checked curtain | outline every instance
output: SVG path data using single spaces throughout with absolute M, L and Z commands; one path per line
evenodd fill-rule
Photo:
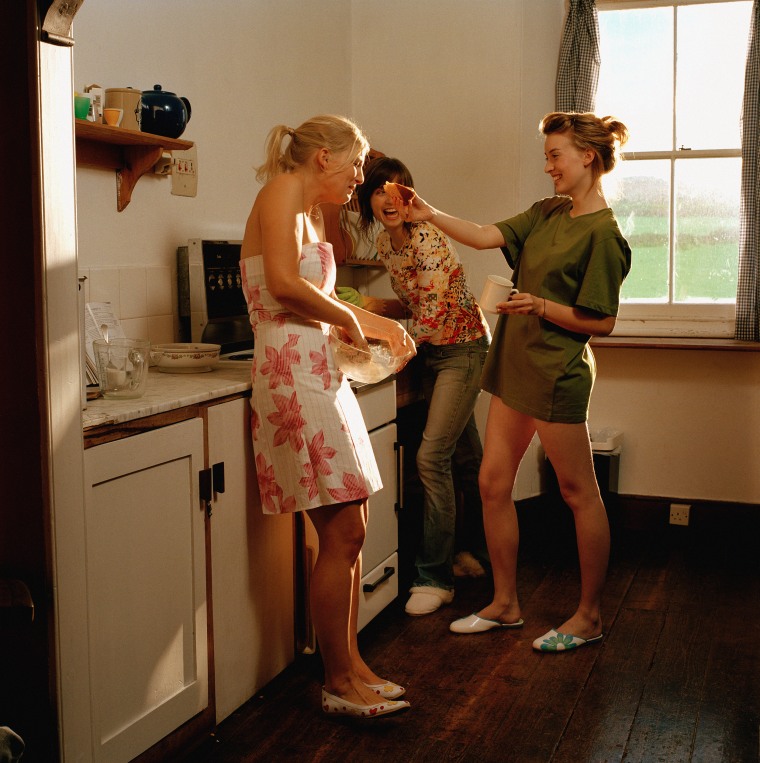
M 556 110 L 564 112 L 594 112 L 600 64 L 598 16 L 594 0 L 570 0 L 560 50 L 555 90 Z
M 760 123 L 759 115 L 760 77 L 760 0 L 753 1 L 747 58 L 745 73 L 745 87 L 742 111 L 741 135 L 742 147 L 742 178 L 740 216 L 739 268 L 736 307 L 736 323 L 735 338 L 745 340 L 760 341 Z

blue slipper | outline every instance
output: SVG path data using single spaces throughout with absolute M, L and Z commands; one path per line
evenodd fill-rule
M 552 652 L 567 651 L 603 640 L 603 634 L 587 639 L 572 635 L 561 633 L 554 629 L 551 630 L 535 640 L 532 645 L 534 650 L 545 652 Z
M 457 620 L 450 624 L 450 631 L 454 633 L 465 634 L 485 632 L 496 628 L 503 629 L 513 629 L 522 627 L 524 623 L 522 618 L 512 623 L 506 623 L 496 620 L 488 619 L 479 617 L 475 612 L 471 615 Z

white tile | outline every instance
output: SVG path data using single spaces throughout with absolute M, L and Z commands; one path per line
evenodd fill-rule
M 152 344 L 167 343 L 172 343 L 176 341 L 175 336 L 174 319 L 172 315 L 164 315 L 160 316 L 150 316 L 147 318 L 148 332 L 148 337 Z
M 148 339 L 148 320 L 145 316 L 144 317 L 136 318 L 121 319 L 120 322 L 124 332 L 125 337 L 135 339 Z
M 147 289 L 147 316 L 171 315 L 172 311 L 172 294 L 175 290 L 172 280 L 170 267 L 148 267 L 146 271 Z
M 147 316 L 147 285 L 146 268 L 142 267 L 119 268 L 120 307 L 122 320 Z
M 88 301 L 93 302 L 109 302 L 115 315 L 120 318 L 120 308 L 119 270 L 116 268 L 90 268 L 89 287 L 89 296 Z

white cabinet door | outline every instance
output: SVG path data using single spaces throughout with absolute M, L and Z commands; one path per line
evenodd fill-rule
M 294 572 L 293 515 L 272 516 L 262 514 L 256 478 L 251 438 L 249 401 L 243 398 L 208 407 L 208 465 L 224 462 L 225 489 L 223 493 L 216 493 L 212 504 L 211 533 L 212 593 L 216 716 L 219 722 L 236 709 L 294 660 Z
M 88 623 L 91 687 L 93 760 L 113 763 L 128 761 L 157 742 L 208 705 L 205 513 L 198 496 L 198 474 L 203 465 L 203 422 L 194 419 L 85 450 L 85 522 Z
M 383 482 L 383 489 L 369 497 L 368 504 L 369 513 L 365 544 L 362 549 L 362 570 L 364 575 L 374 568 L 398 549 L 398 521 L 396 512 L 397 492 L 397 470 L 395 445 L 397 433 L 396 424 L 392 423 L 369 432 L 374 453 Z

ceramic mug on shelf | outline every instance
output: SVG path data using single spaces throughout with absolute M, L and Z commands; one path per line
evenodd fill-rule
M 89 113 L 91 100 L 89 95 L 81 95 L 77 93 L 74 96 L 74 114 L 77 119 L 86 119 Z
M 105 123 L 111 126 L 120 126 L 123 118 L 123 110 L 115 108 L 108 107 L 103 109 L 103 115 Z
M 106 88 L 105 93 L 104 108 L 110 108 L 121 109 L 123 113 L 120 127 L 138 131 L 140 130 L 138 119 L 141 95 L 140 91 L 133 88 Z

